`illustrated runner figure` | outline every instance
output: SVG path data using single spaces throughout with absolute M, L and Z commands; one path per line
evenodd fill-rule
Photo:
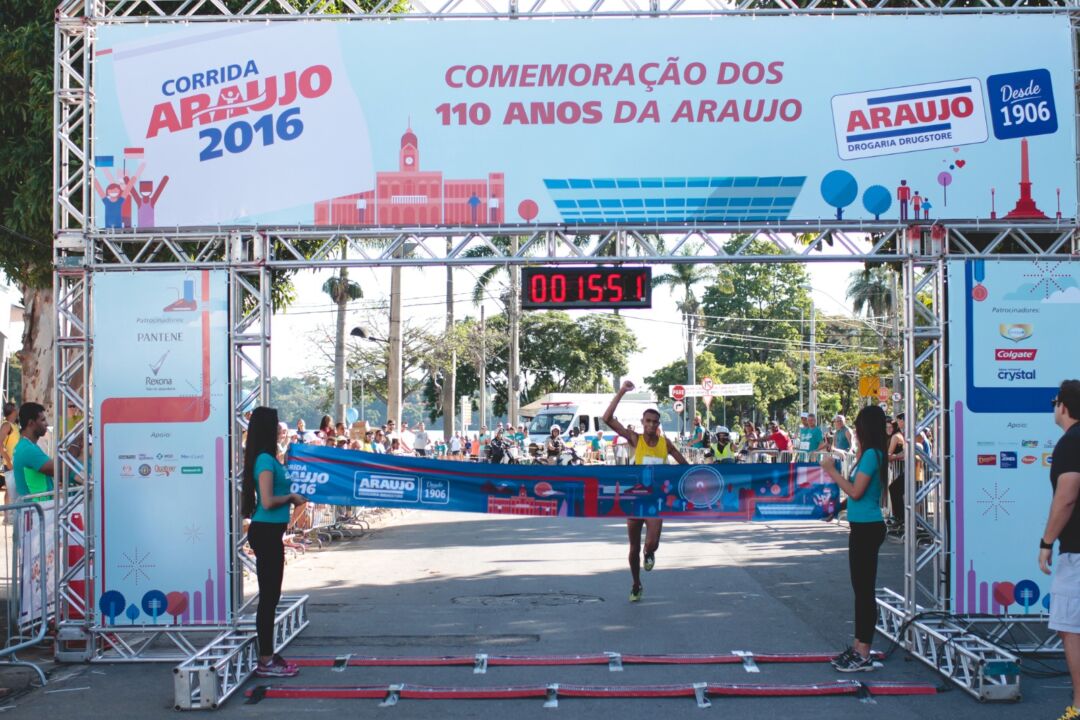
M 644 431 L 640 434 L 623 426 L 615 417 L 616 408 L 624 395 L 636 387 L 628 380 L 623 383 L 603 415 L 603 421 L 615 432 L 626 440 L 629 448 L 633 449 L 633 464 L 640 465 L 666 464 L 669 455 L 682 465 L 689 463 L 674 444 L 668 441 L 660 431 L 660 413 L 655 409 L 645 409 L 641 420 Z M 627 518 L 627 526 L 630 546 L 629 563 L 633 580 L 630 601 L 635 603 L 641 599 L 643 590 L 640 577 L 641 559 L 641 533 L 643 526 L 646 530 L 644 554 L 644 569 L 649 572 L 653 569 L 662 529 L 662 519 L 658 517 Z

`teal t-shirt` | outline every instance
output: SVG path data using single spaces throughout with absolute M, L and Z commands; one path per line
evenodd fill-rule
M 820 427 L 816 426 L 812 428 L 806 427 L 801 428 L 799 432 L 799 443 L 797 450 L 805 452 L 812 452 L 817 450 L 823 439 L 823 433 Z
M 840 430 L 835 433 L 834 447 L 837 449 L 846 451 L 851 449 L 851 431 L 846 425 Z
M 277 496 L 288 495 L 290 491 L 290 485 L 283 466 L 276 458 L 267 453 L 261 453 L 256 458 L 254 470 L 254 475 L 256 486 L 256 507 L 252 517 L 253 521 L 268 523 L 289 523 L 291 506 L 287 504 L 268 510 L 261 505 L 261 492 L 259 486 L 259 477 L 262 472 L 269 470 L 273 472 L 273 495 Z
M 880 474 L 880 467 L 881 455 L 879 450 L 869 449 L 862 454 L 857 466 L 851 474 L 850 480 L 853 484 L 858 473 L 864 473 L 870 477 L 870 481 L 865 492 L 859 499 L 848 498 L 848 522 L 878 522 L 883 520 L 881 505 L 882 488 Z
M 21 437 L 15 447 L 13 455 L 13 472 L 15 480 L 15 489 L 17 497 L 21 498 L 27 495 L 50 491 L 54 489 L 53 478 L 40 472 L 40 468 L 50 460 L 49 456 L 36 444 L 25 437 Z M 39 500 L 48 500 L 52 497 L 46 497 Z

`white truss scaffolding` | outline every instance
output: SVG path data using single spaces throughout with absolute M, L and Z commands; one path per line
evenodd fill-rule
M 961 14 L 1068 13 L 1073 19 L 1075 53 L 1080 0 L 1049 0 L 1034 8 L 1025 0 L 535 0 L 410 0 L 407 15 L 399 13 L 396 1 L 240 0 L 61 0 L 56 10 L 54 96 L 54 294 L 57 322 L 55 397 L 58 417 L 72 409 L 80 418 L 58 441 L 59 478 L 86 470 L 68 447 L 88 434 L 93 353 L 89 287 L 94 273 L 160 269 L 219 269 L 228 270 L 233 473 L 238 467 L 243 412 L 268 400 L 271 287 L 274 273 L 304 268 L 623 263 L 753 263 L 876 262 L 899 266 L 905 291 L 902 339 L 905 410 L 916 431 L 929 428 L 937 439 L 946 437 L 945 368 L 945 258 L 1072 259 L 1080 254 L 1076 207 L 1065 209 L 1072 217 L 1044 223 L 964 222 L 908 227 L 879 222 L 837 221 L 679 226 L 529 226 L 416 228 L 320 228 L 220 227 L 144 233 L 95 229 L 92 198 L 94 44 L 98 27 L 109 24 L 274 21 L 351 22 L 455 17 L 494 20 L 642 16 Z M 176 671 L 177 708 L 216 707 L 250 674 L 251 628 L 242 624 L 241 530 L 238 517 L 232 517 L 233 625 L 151 632 L 104 626 L 93 602 L 93 504 L 96 488 L 91 472 L 84 487 L 71 489 L 57 519 L 57 547 L 84 546 L 84 555 L 61 553 L 57 573 L 57 658 L 72 661 L 186 660 Z M 915 443 L 906 444 L 907 528 L 903 592 L 879 590 L 879 630 L 981 699 L 1018 698 L 1019 677 L 1008 664 L 1017 658 L 951 621 L 926 619 L 949 610 L 949 510 L 946 443 L 938 442 L 930 456 L 918 456 L 926 470 L 920 484 L 915 479 Z M 1023 624 L 1021 649 L 1058 649 L 1031 622 L 998 617 L 983 633 L 1004 640 Z M 302 597 L 287 610 L 285 642 L 307 625 Z M 499 236 L 516 236 L 515 251 L 504 251 Z M 483 247 L 489 255 L 477 258 L 468 251 Z M 760 255 L 761 240 L 773 251 Z

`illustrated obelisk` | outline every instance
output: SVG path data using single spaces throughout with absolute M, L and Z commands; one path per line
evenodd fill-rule
M 1021 167 L 1020 196 L 1013 210 L 1006 215 L 1005 219 L 1049 219 L 1037 206 L 1031 195 L 1031 184 L 1029 170 L 1029 162 L 1028 141 L 1025 137 L 1021 142 Z

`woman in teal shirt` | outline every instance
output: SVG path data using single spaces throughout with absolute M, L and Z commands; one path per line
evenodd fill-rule
M 876 624 L 875 586 L 879 551 L 887 533 L 881 509 L 885 491 L 883 478 L 887 477 L 887 440 L 884 411 L 875 405 L 862 408 L 855 420 L 855 432 L 858 448 L 856 466 L 850 479 L 845 478 L 837 471 L 834 458 L 828 454 L 821 459 L 821 468 L 848 496 L 847 511 L 850 528 L 849 541 L 849 570 L 855 598 L 855 638 L 852 646 L 833 658 L 832 663 L 841 673 L 873 670 L 870 652 Z
M 273 636 L 276 608 L 280 599 L 284 565 L 283 537 L 290 517 L 290 505 L 304 505 L 307 501 L 301 494 L 290 492 L 290 485 L 283 466 L 277 459 L 278 412 L 273 408 L 260 407 L 253 409 L 249 422 L 242 479 L 241 508 L 243 516 L 251 518 L 248 533 L 248 541 L 256 557 L 256 571 L 259 587 L 259 595 L 256 619 L 259 653 L 256 675 L 260 677 L 291 677 L 298 674 L 299 668 L 274 653 Z

